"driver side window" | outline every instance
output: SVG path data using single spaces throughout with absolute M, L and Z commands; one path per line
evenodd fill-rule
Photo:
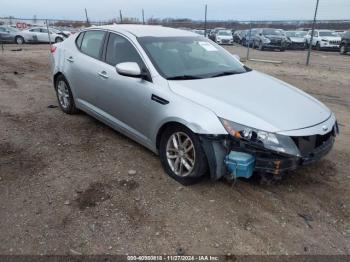
M 115 66 L 120 63 L 127 62 L 135 62 L 141 67 L 139 68 L 143 68 L 145 67 L 143 62 L 139 54 L 132 44 L 126 39 L 124 37 L 111 33 L 108 42 L 106 53 L 106 62 L 111 65 Z

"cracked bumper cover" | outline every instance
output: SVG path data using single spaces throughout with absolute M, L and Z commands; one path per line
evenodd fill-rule
M 217 180 L 226 175 L 227 171 L 224 162 L 224 157 L 232 151 L 242 152 L 254 155 L 256 159 L 254 171 L 256 172 L 280 175 L 288 171 L 294 170 L 301 166 L 303 166 L 314 163 L 327 154 L 332 148 L 335 140 L 335 136 L 332 136 L 320 146 L 316 148 L 310 153 L 301 157 L 288 155 L 270 150 L 265 148 L 261 145 L 259 145 L 237 139 L 229 135 L 221 135 L 217 136 L 207 135 L 201 135 L 201 140 L 203 148 L 207 156 L 210 172 L 211 180 Z

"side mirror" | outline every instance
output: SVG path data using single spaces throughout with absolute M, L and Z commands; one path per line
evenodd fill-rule
M 262 33 L 259 33 L 259 36 L 262 36 Z
M 124 62 L 116 65 L 116 69 L 119 74 L 124 76 L 133 77 L 140 77 L 142 76 L 142 72 L 140 67 L 139 66 L 136 62 Z

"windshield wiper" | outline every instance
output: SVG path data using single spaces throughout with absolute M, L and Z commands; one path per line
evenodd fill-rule
M 244 72 L 230 71 L 225 71 L 220 73 L 219 73 L 211 76 L 211 78 L 219 77 L 224 76 L 232 75 L 236 74 L 240 74 Z
M 167 78 L 167 80 L 187 80 L 198 79 L 202 79 L 201 77 L 190 75 L 178 75 L 180 76 L 176 76 Z

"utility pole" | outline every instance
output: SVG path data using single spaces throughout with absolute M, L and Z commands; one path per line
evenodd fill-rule
M 90 23 L 88 17 L 87 9 L 85 7 L 85 13 L 87 26 L 90 26 Z
M 248 39 L 247 51 L 246 60 L 247 61 L 249 60 L 250 48 L 251 34 L 252 26 L 252 22 L 250 22 L 249 36 Z
M 143 25 L 145 25 L 145 18 L 144 13 L 144 9 L 142 9 L 142 17 Z
M 204 29 L 205 33 L 204 31 L 204 36 L 207 37 L 207 3 L 205 6 L 205 18 Z
M 312 49 L 312 45 L 314 34 L 315 27 L 316 23 L 317 14 L 319 2 L 319 0 L 315 0 L 318 2 L 316 2 L 316 6 L 315 10 L 313 23 L 311 36 L 310 40 L 308 53 L 307 57 L 306 66 L 308 66 L 310 62 L 311 51 Z
M 50 47 L 52 43 L 51 38 L 49 27 L 48 20 L 46 20 L 46 25 L 48 36 Z
M 123 23 L 123 19 L 122 12 L 123 11 L 119 10 L 120 16 L 120 23 Z

